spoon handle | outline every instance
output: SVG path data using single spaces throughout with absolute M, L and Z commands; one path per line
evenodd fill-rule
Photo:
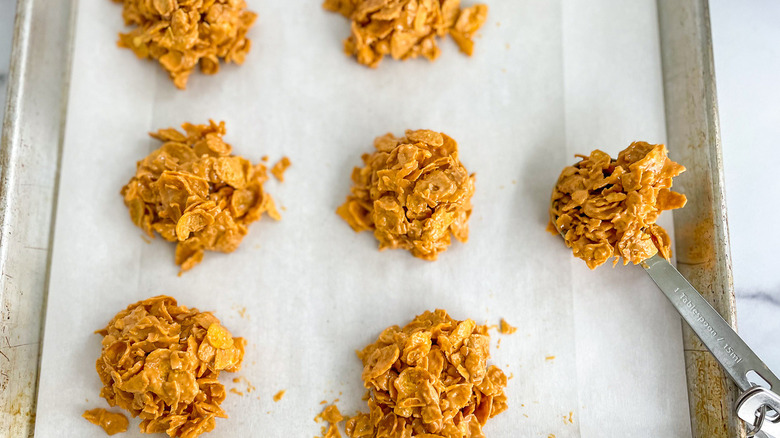
M 749 347 L 720 315 L 682 275 L 664 258 L 657 254 L 644 261 L 642 266 L 678 311 L 683 318 L 734 381 L 741 390 L 748 391 L 755 385 L 749 381 L 747 374 L 752 370 L 770 384 L 776 398 L 780 387 L 780 380 Z
M 642 266 L 676 308 L 680 314 L 731 377 L 744 392 L 753 386 L 746 376 L 752 369 L 768 382 L 776 390 L 780 389 L 780 381 L 720 315 L 680 273 L 666 260 L 657 253 L 645 261 Z

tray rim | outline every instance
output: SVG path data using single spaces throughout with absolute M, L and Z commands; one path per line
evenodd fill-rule
M 9 407 L 0 414 L 0 431 L 12 437 L 33 436 L 40 360 L 59 174 L 67 106 L 73 38 L 78 0 L 61 0 L 52 3 L 41 0 L 18 0 L 7 99 L 0 150 L 0 298 L 0 405 Z M 694 197 L 707 200 L 692 206 L 712 219 L 711 232 L 687 242 L 680 241 L 695 215 L 674 213 L 677 254 L 694 245 L 711 248 L 708 265 L 678 260 L 678 268 L 705 296 L 733 327 L 736 323 L 736 309 L 732 275 L 723 178 L 723 169 L 711 38 L 708 0 L 657 0 L 661 45 L 667 134 L 670 151 L 693 169 L 693 174 L 707 173 L 711 176 L 702 196 Z M 688 328 L 684 326 L 683 335 L 693 438 L 744 437 L 744 428 L 734 413 L 737 390 Z M 49 32 L 56 31 L 60 38 L 36 38 L 36 28 L 46 26 Z M 691 99 L 696 100 L 695 111 L 679 112 Z M 13 347 L 9 338 L 31 341 Z M 687 74 L 680 74 L 681 63 L 690 69 Z M 36 181 L 46 181 L 51 184 L 36 186 Z M 50 86 L 39 86 L 47 80 Z M 709 405 L 720 409 L 705 409 Z

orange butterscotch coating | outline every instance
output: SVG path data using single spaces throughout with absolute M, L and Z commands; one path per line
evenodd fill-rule
M 95 408 L 84 412 L 81 416 L 93 424 L 100 426 L 109 436 L 126 432 L 129 422 L 126 416 L 120 413 L 114 413 L 102 408 Z
M 367 346 L 358 355 L 364 366 L 362 377 L 367 393 L 368 413 L 360 413 L 346 422 L 346 434 L 350 437 L 386 438 L 429 437 L 456 438 L 472 438 L 483 437 L 482 428 L 489 419 L 507 409 L 507 400 L 504 391 L 508 381 L 503 371 L 494 365 L 487 366 L 490 339 L 487 326 L 477 324 L 472 320 L 456 321 L 442 309 L 421 314 L 405 327 L 392 326 L 383 331 L 376 342 Z
M 474 46 L 473 37 L 486 20 L 488 9 L 486 5 L 480 4 L 465 8 L 460 8 L 460 0 L 325 0 L 323 7 L 328 10 L 340 13 L 351 20 L 351 35 L 344 43 L 345 52 L 351 56 L 355 56 L 359 63 L 374 68 L 379 65 L 384 56 L 389 55 L 398 61 L 422 56 L 432 61 L 436 59 L 440 53 L 436 38 L 450 35 L 463 53 L 472 56 Z
M 253 165 L 246 159 L 231 154 L 232 147 L 222 139 L 226 125 L 212 121 L 207 125 L 183 124 L 184 134 L 172 128 L 161 130 L 150 135 L 163 142 L 162 146 L 137 164 L 136 175 L 120 190 L 133 222 L 153 238 L 156 231 L 167 241 L 177 242 L 175 261 L 185 271 L 200 263 L 206 250 L 229 253 L 237 249 L 248 230 L 248 225 L 260 219 L 264 212 L 277 221 L 280 217 L 273 200 L 263 189 L 263 184 L 268 179 L 266 167 L 262 164 Z
M 345 418 L 344 418 L 335 404 L 328 405 L 330 406 L 325 407 L 323 411 L 315 417 L 315 422 L 326 421 L 327 426 L 321 426 L 321 437 L 315 437 L 318 438 L 341 438 L 341 434 L 338 427 L 339 423 L 343 422 Z
M 123 4 L 123 16 L 126 26 L 137 26 L 129 32 L 119 34 L 119 46 L 131 49 L 138 57 L 156 59 L 168 73 L 177 88 L 185 89 L 189 76 L 198 64 L 204 74 L 217 74 L 221 62 L 242 64 L 250 48 L 250 40 L 245 36 L 257 17 L 256 13 L 245 10 L 247 6 L 244 0 L 113 0 Z
M 475 177 L 469 174 L 458 158 L 457 143 L 447 135 L 429 130 L 409 130 L 404 137 L 398 138 L 390 134 L 376 138 L 374 145 L 377 152 L 363 155 L 364 168 L 354 168 L 352 175 L 353 187 L 345 203 L 336 212 L 357 232 L 371 229 L 379 241 L 381 250 L 388 248 L 400 248 L 408 250 L 415 256 L 427 260 L 435 260 L 440 252 L 446 250 L 451 242 L 451 235 L 463 243 L 468 240 L 468 220 L 472 210 L 471 199 L 474 192 Z
M 616 265 L 622 257 L 624 264 L 633 263 L 638 264 L 659 252 L 666 259 L 671 258 L 671 240 L 665 230 L 655 223 L 662 211 L 684 207 L 687 197 L 671 190 L 673 179 L 684 171 L 685 167 L 670 160 L 664 145 L 654 145 L 643 142 L 634 142 L 615 159 L 597 149 L 588 156 L 578 155 L 582 160 L 575 165 L 564 168 L 553 191 L 549 216 L 555 220 L 548 228 L 554 233 L 562 232 L 567 245 L 572 249 L 575 256 L 584 260 L 592 270 L 613 257 Z
M 215 428 L 215 417 L 227 418 L 220 405 L 226 397 L 225 387 L 218 380 L 221 371 L 235 372 L 239 370 L 243 359 L 246 342 L 243 338 L 234 338 L 211 313 L 179 306 L 174 298 L 159 296 L 130 305 L 111 320 L 106 328 L 97 332 L 103 336 L 101 357 L 96 361 L 96 369 L 104 385 L 100 395 L 112 406 L 119 406 L 142 420 L 140 427 L 142 433 L 166 432 L 169 436 L 193 438 Z

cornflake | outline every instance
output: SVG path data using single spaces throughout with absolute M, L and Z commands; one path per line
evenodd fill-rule
M 250 41 L 246 36 L 249 29 L 257 18 L 257 14 L 246 10 L 245 0 L 112 0 L 123 5 L 123 17 L 126 26 L 137 26 L 128 33 L 120 33 L 118 45 L 132 50 L 138 57 L 156 59 L 168 73 L 177 88 L 185 89 L 189 76 L 198 64 L 204 74 L 217 74 L 221 62 L 242 64 L 250 48 Z
M 102 408 L 97 408 L 85 411 L 81 416 L 91 423 L 99 426 L 104 430 L 107 435 L 113 435 L 126 432 L 129 422 L 126 416 L 120 413 L 114 413 Z
M 285 156 L 280 159 L 277 163 L 273 165 L 270 172 L 279 182 L 284 182 L 284 174 L 289 167 L 291 166 L 291 162 L 289 158 Z
M 321 431 L 322 436 L 317 438 L 341 438 L 341 434 L 338 427 L 339 423 L 343 422 L 344 418 L 335 404 L 333 404 L 324 408 L 324 409 L 320 414 L 315 417 L 315 422 L 325 421 L 328 426 L 322 426 Z
M 400 248 L 408 250 L 416 257 L 428 260 L 436 260 L 439 252 L 446 250 L 451 242 L 451 235 L 461 242 L 466 242 L 468 238 L 468 220 L 472 211 L 471 198 L 474 192 L 475 175 L 470 175 L 458 159 L 457 143 L 445 134 L 427 130 L 407 131 L 405 137 L 397 138 L 390 134 L 379 137 L 374 141 L 376 152 L 362 156 L 365 167 L 354 169 L 352 175 L 353 186 L 346 202 L 337 209 L 337 213 L 357 232 L 371 229 L 379 242 L 379 250 Z
M 654 145 L 643 142 L 634 142 L 614 160 L 606 153 L 595 149 L 589 156 L 579 155 L 581 161 L 563 170 L 553 191 L 550 210 L 550 216 L 556 220 L 548 225 L 548 230 L 555 234 L 560 230 L 564 234 L 566 243 L 572 249 L 575 256 L 584 260 L 590 268 L 595 269 L 613 256 L 615 265 L 622 257 L 624 266 L 630 262 L 638 264 L 659 252 L 666 260 L 671 258 L 671 241 L 664 229 L 655 223 L 662 211 L 680 208 L 686 204 L 686 196 L 670 190 L 673 178 L 684 171 L 686 167 L 669 160 L 665 145 Z
M 421 56 L 433 61 L 440 55 L 436 37 L 445 37 L 449 34 L 458 45 L 461 51 L 469 56 L 473 55 L 473 36 L 486 21 L 488 9 L 487 5 L 479 4 L 465 8 L 460 8 L 460 0 L 325 0 L 323 6 L 327 10 L 340 13 L 351 20 L 351 35 L 344 42 L 345 52 L 350 56 L 355 56 L 360 64 L 375 68 L 379 65 L 384 56 L 388 55 L 397 60 L 404 60 Z
M 97 332 L 103 336 L 101 357 L 96 361 L 96 369 L 104 385 L 100 395 L 107 400 L 110 406 L 118 406 L 141 418 L 140 429 L 142 433 L 166 433 L 170 436 L 194 438 L 215 428 L 215 419 L 228 417 L 220 406 L 226 395 L 225 387 L 218 380 L 221 371 L 235 372 L 241 369 L 246 342 L 243 338 L 233 338 L 213 314 L 177 305 L 176 299 L 166 296 L 158 296 L 130 305 L 111 320 L 106 328 Z
M 346 433 L 350 438 L 369 437 L 405 438 L 410 437 L 474 438 L 483 437 L 482 429 L 488 420 L 507 409 L 507 400 L 504 391 L 508 381 L 503 371 L 494 365 L 487 366 L 490 339 L 487 326 L 476 324 L 473 320 L 455 321 L 443 309 L 418 316 L 404 328 L 393 326 L 383 331 L 376 342 L 367 346 L 358 355 L 364 366 L 362 377 L 367 393 L 368 413 L 360 413 L 346 421 Z
M 504 319 L 502 318 L 499 325 L 498 330 L 500 334 L 503 334 L 508 335 L 513 334 L 517 331 L 517 327 L 515 327 L 510 324 Z
M 183 124 L 184 134 L 170 127 L 149 135 L 163 142 L 162 146 L 137 164 L 136 175 L 120 190 L 133 222 L 151 237 L 155 231 L 168 241 L 177 242 L 175 261 L 183 273 L 201 262 L 205 251 L 234 252 L 248 231 L 248 225 L 260 219 L 264 212 L 277 221 L 280 216 L 271 197 L 263 190 L 263 184 L 268 179 L 266 167 L 262 164 L 252 165 L 248 160 L 231 154 L 232 147 L 221 139 L 226 132 L 224 122 L 210 121 L 209 125 Z

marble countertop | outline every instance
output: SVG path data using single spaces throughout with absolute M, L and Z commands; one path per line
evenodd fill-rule
M 774 0 L 753 0 L 745 2 L 735 2 L 728 0 L 710 0 L 714 53 L 723 149 L 732 260 L 737 300 L 738 332 L 776 374 L 780 373 L 780 273 L 776 249 L 780 244 L 780 234 L 766 228 L 780 216 L 780 206 L 777 201 L 780 183 L 774 167 L 780 160 L 780 148 L 776 145 L 780 134 L 780 84 L 777 79 L 780 71 L 780 28 L 777 24 L 780 13 L 780 3 Z
M 780 276 L 775 249 L 780 243 L 780 234 L 769 231 L 761 225 L 780 217 L 780 205 L 777 200 L 780 183 L 772 166 L 780 162 L 780 149 L 776 144 L 780 134 L 780 82 L 776 81 L 780 68 L 780 28 L 776 25 L 780 12 L 780 3 L 773 0 L 754 0 L 747 2 L 734 2 L 727 0 L 712 0 L 710 5 L 724 158 L 732 258 L 737 299 L 739 333 L 775 373 L 780 373 L 780 345 L 777 341 L 780 331 Z M 13 13 L 0 14 L 0 103 L 0 119 L 5 109 L 6 86 L 13 26 Z M 15 0 L 0 0 L 0 11 L 14 10 Z

